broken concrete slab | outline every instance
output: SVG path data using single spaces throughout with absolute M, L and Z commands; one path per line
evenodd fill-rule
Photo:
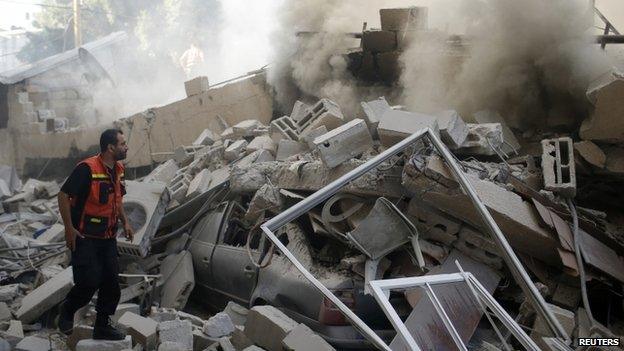
M 162 342 L 158 347 L 157 351 L 190 351 L 182 344 L 177 342 L 167 341 L 166 342 Z
M 144 317 L 132 312 L 126 312 L 118 319 L 118 325 L 126 331 L 126 333 L 130 335 L 135 343 L 139 343 L 147 350 L 154 349 L 158 341 L 157 329 L 158 323 L 152 319 Z
M 313 143 L 318 151 L 322 161 L 330 168 L 333 168 L 352 158 L 360 155 L 372 147 L 373 142 L 367 126 L 363 119 L 355 119 L 327 133 L 314 139 Z
M 266 211 L 274 213 L 278 213 L 282 206 L 282 200 L 278 188 L 269 184 L 265 184 L 255 193 L 249 204 L 245 218 L 253 222 L 261 216 Z
M 225 313 L 229 315 L 234 325 L 238 326 L 242 326 L 245 324 L 249 311 L 250 310 L 232 301 L 229 301 L 223 311 Z
M 18 319 L 24 323 L 32 323 L 40 316 L 49 309 L 62 301 L 73 285 L 73 279 L 72 268 L 70 266 L 32 291 L 23 298 L 21 306 L 15 314 Z
M 335 349 L 321 337 L 312 331 L 310 328 L 303 324 L 300 324 L 289 332 L 287 336 L 282 341 L 285 350 L 300 351 L 331 351 Z
M 494 123 L 500 123 L 501 125 L 503 136 L 503 143 L 501 146 L 502 151 L 508 154 L 515 151 L 519 150 L 521 146 L 518 141 L 513 132 L 509 127 L 504 119 L 498 112 L 487 110 L 476 112 L 473 116 L 476 121 L 481 124 Z
M 224 158 L 229 161 L 232 161 L 240 157 L 241 155 L 245 150 L 248 144 L 249 143 L 245 140 L 237 140 L 226 148 L 224 152 Z
M 125 340 L 112 341 L 114 340 L 101 340 L 87 339 L 79 341 L 76 346 L 76 351 L 121 351 L 127 349 L 132 349 L 132 341 L 130 336 L 126 336 Z
M 157 230 L 170 200 L 169 193 L 165 184 L 161 182 L 147 182 L 125 181 L 126 194 L 123 199 L 124 210 L 134 231 L 134 236 L 132 242 L 128 242 L 126 238 L 122 236 L 117 236 L 117 242 L 120 253 L 140 257 L 146 257 L 151 246 L 151 241 Z
M 192 144 L 193 145 L 198 146 L 202 145 L 207 146 L 213 145 L 216 139 L 216 137 L 214 133 L 209 129 L 204 129 L 202 132 Z
M 490 239 L 483 234 L 467 226 L 463 226 L 460 231 L 458 240 L 454 244 L 455 248 L 467 256 L 475 260 L 499 270 L 503 268 L 503 260 L 499 252 L 498 246 Z
M 419 238 L 427 239 L 450 246 L 457 240 L 462 225 L 461 221 L 450 216 L 439 210 L 420 201 L 416 198 L 412 198 L 408 206 L 407 213 L 408 216 L 414 218 L 413 222 L 419 230 Z
M 93 327 L 81 324 L 79 324 L 74 326 L 72 333 L 67 339 L 67 345 L 71 351 L 76 351 L 76 345 L 82 340 L 91 339 L 93 334 Z
M 315 138 L 319 137 L 327 133 L 328 132 L 326 127 L 325 126 L 321 126 L 313 130 L 310 130 L 307 134 L 300 136 L 298 140 L 302 143 L 308 146 L 308 148 L 313 149 L 315 147 L 313 142 Z
M 487 156 L 496 155 L 495 150 L 499 149 L 503 144 L 503 131 L 501 123 L 489 123 L 475 124 L 467 123 L 468 133 L 466 140 L 456 151 L 456 153 L 470 155 L 483 155 Z
M 262 136 L 255 137 L 249 144 L 246 149 L 246 153 L 249 154 L 255 151 L 262 150 L 268 150 L 271 154 L 276 155 L 277 145 L 271 137 L 267 135 L 260 135 Z
M 362 32 L 361 46 L 363 50 L 375 53 L 382 52 L 387 52 L 396 50 L 397 46 L 397 41 L 396 32 L 392 31 L 376 30 L 366 30 Z
M 178 309 L 182 309 L 185 305 L 195 285 L 195 279 L 194 275 L 192 257 L 189 251 L 183 251 L 178 254 L 167 256 L 163 261 L 161 265 L 161 273 L 163 277 L 164 284 L 161 291 L 161 307 L 166 307 Z
M 600 169 L 605 168 L 607 158 L 605 153 L 595 143 L 585 140 L 587 141 L 575 142 L 574 145 L 574 149 L 582 159 L 591 165 Z
M 210 184 L 212 178 L 211 173 L 208 169 L 203 169 L 196 175 L 190 183 L 187 191 L 186 198 L 190 199 L 204 192 L 209 188 Z
M 378 99 L 366 102 L 361 102 L 361 105 L 364 112 L 365 118 L 364 118 L 372 132 L 374 130 L 376 135 L 376 130 L 383 115 L 386 111 L 391 110 L 391 107 L 385 99 L 384 97 L 379 97 Z
M 229 315 L 225 313 L 221 312 L 216 314 L 209 319 L 205 322 L 202 329 L 204 333 L 210 337 L 215 338 L 219 338 L 233 333 L 235 329 L 234 325 Z
M 267 127 L 262 124 L 259 120 L 255 119 L 248 119 L 238 123 L 232 127 L 234 132 L 235 136 L 240 137 L 248 137 L 257 136 L 258 134 L 266 131 Z
M 575 327 L 575 316 L 574 312 L 558 307 L 558 306 L 547 303 L 547 306 L 558 320 L 565 331 L 567 335 L 571 335 Z M 542 337 L 549 337 L 552 335 L 550 329 L 543 319 L 538 316 L 535 321 L 530 336 L 542 350 L 548 350 L 549 348 L 543 340 Z
M 585 140 L 592 140 L 613 143 L 620 143 L 624 141 L 624 121 L 621 117 L 624 113 L 624 106 L 621 102 L 624 95 L 624 76 L 621 72 L 615 71 L 606 73 L 591 84 L 587 92 L 589 100 L 594 103 L 594 109 L 590 117 L 582 123 L 579 133 L 581 138 Z
M 21 340 L 15 347 L 15 351 L 47 351 L 53 349 L 50 340 L 35 336 L 28 336 Z
M 171 159 L 159 165 L 143 179 L 144 182 L 148 182 L 159 181 L 168 184 L 175 176 L 179 169 L 177 163 L 172 159 Z
M 269 351 L 282 351 L 282 340 L 294 329 L 299 325 L 297 323 L 275 307 L 268 305 L 256 306 L 250 310 L 245 326 L 245 335 L 252 341 L 259 346 Z
M 288 139 L 283 139 L 279 141 L 276 154 L 276 161 L 283 161 L 287 159 L 292 156 L 299 154 L 307 150 L 306 149 L 305 146 L 297 141 L 287 140 Z
M 468 127 L 456 110 L 446 110 L 436 114 L 440 131 L 440 135 L 443 142 L 451 149 L 457 149 L 462 145 L 468 136 Z
M 545 189 L 555 192 L 563 196 L 573 198 L 576 194 L 576 177 L 574 155 L 574 149 L 572 139 L 567 137 L 552 139 L 546 139 L 541 141 L 542 149 L 542 171 L 544 179 L 544 185 Z
M 12 319 L 12 313 L 5 302 L 0 302 L 0 322 L 8 321 Z
M 435 134 L 439 134 L 437 118 L 433 116 L 417 113 L 395 110 L 388 110 L 383 115 L 379 124 L 378 129 L 380 140 L 383 146 L 389 147 L 397 143 L 416 132 L 424 128 L 430 128 Z
M 164 321 L 159 323 L 158 326 L 159 339 L 161 343 L 166 342 L 176 342 L 182 344 L 186 350 L 193 350 L 193 344 L 192 323 L 187 320 L 181 320 L 177 319 L 170 321 Z
M 188 81 L 185 81 L 184 85 L 187 97 L 192 97 L 190 96 L 198 95 L 209 90 L 209 82 L 208 77 L 204 76 L 199 76 Z

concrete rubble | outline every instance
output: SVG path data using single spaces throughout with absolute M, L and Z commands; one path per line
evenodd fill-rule
M 624 216 L 620 195 L 624 190 L 624 79 L 620 73 L 608 73 L 587 87 L 590 117 L 572 129 L 522 128 L 498 112 L 479 107 L 477 111 L 447 109 L 423 112 L 392 104 L 397 96 L 365 98 L 354 112 L 327 97 L 300 96 L 292 107 L 259 105 L 260 116 L 244 102 L 231 102 L 233 112 L 223 108 L 207 122 L 169 139 L 173 123 L 158 122 L 149 110 L 117 124 L 129 131 L 131 151 L 142 138 L 149 141 L 139 160 L 133 159 L 126 171 L 124 207 L 136 234 L 132 243 L 118 235 L 122 290 L 121 303 L 112 319 L 129 337 L 117 343 L 91 339 L 95 308 L 92 302 L 77 314 L 75 332 L 67 338 L 53 331 L 59 304 L 74 283 L 56 198 L 64 179 L 58 177 L 20 178 L 14 166 L 0 164 L 0 347 L 18 350 L 296 350 L 373 349 L 373 345 L 274 247 L 258 227 L 268 219 L 279 214 L 422 129 L 429 128 L 449 150 L 564 329 L 571 336 L 620 337 L 624 332 L 623 288 L 624 280 Z M 306 269 L 377 332 L 394 350 L 406 347 L 377 302 L 369 296 L 369 280 L 426 276 L 458 272 L 456 259 L 466 272 L 471 272 L 541 348 L 548 349 L 545 337 L 553 336 L 546 322 L 538 316 L 506 265 L 503 252 L 448 165 L 426 137 L 351 182 L 332 197 L 276 231 L 277 236 Z M 421 34 L 427 28 L 427 8 L 382 9 L 380 29 L 363 29 L 360 47 L 346 55 L 362 59 L 354 70 L 358 78 L 389 76 L 408 37 Z M 441 305 L 455 323 L 461 340 L 476 350 L 518 349 L 520 344 L 513 340 L 501 342 L 468 289 L 455 286 L 435 290 Z M 453 349 L 454 341 L 446 335 L 434 305 L 422 291 L 393 291 L 390 301 L 422 349 Z M 214 88 L 203 75 L 185 82 L 186 99 L 158 109 L 161 116 L 208 113 L 201 105 L 215 92 L 223 99 L 234 90 Z M 53 113 L 38 109 L 52 130 L 64 129 Z M 167 148 L 149 138 L 167 140 Z M 25 99 L 19 108 L 31 110 Z

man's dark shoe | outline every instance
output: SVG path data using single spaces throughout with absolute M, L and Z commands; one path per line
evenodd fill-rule
M 73 316 L 68 313 L 66 309 L 65 303 L 62 303 L 59 309 L 59 314 L 57 317 L 57 327 L 63 334 L 68 335 L 72 334 L 73 330 Z
M 122 340 L 125 338 L 125 334 L 122 333 L 114 327 L 113 327 L 111 323 L 110 318 L 106 318 L 105 322 L 97 320 L 94 326 L 93 335 L 93 339 L 98 340 Z

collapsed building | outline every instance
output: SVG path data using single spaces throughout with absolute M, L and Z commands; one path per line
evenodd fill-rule
M 33 134 L 26 140 L 8 141 L 0 172 L 0 252 L 0 346 L 20 350 L 126 350 L 330 350 L 334 349 L 515 350 L 566 350 L 578 348 L 578 338 L 621 338 L 624 318 L 622 299 L 624 236 L 621 204 L 624 128 L 621 118 L 624 77 L 615 70 L 604 74 L 587 88 L 587 102 L 593 106 L 591 114 L 574 132 L 535 132 L 514 128 L 500 112 L 485 109 L 468 116 L 451 109 L 426 114 L 393 104 L 391 96 L 364 101 L 353 115 L 326 96 L 296 102 L 289 112 L 275 106 L 265 70 L 213 87 L 204 76 L 185 82 L 187 98 L 113 122 L 128 138 L 128 180 L 124 207 L 136 234 L 133 242 L 118 238 L 123 283 L 121 303 L 113 319 L 129 334 L 125 341 L 113 342 L 91 340 L 94 307 L 90 304 L 77 314 L 75 331 L 68 339 L 51 332 L 58 305 L 73 283 L 55 198 L 61 180 L 76 161 L 96 151 L 93 141 L 106 126 Z M 396 80 L 396 53 L 404 24 L 382 21 L 383 30 L 363 31 L 361 49 L 349 53 L 353 71 L 364 80 Z M 426 20 L 426 8 L 382 10 L 382 18 L 413 18 L 416 24 Z M 45 171 L 51 161 L 61 165 Z

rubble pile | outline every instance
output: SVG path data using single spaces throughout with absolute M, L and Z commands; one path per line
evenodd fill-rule
M 624 127 L 616 112 L 624 95 L 621 75 L 613 74 L 592 86 L 587 95 L 596 108 L 591 117 L 574 134 L 512 130 L 498 112 L 484 110 L 467 117 L 451 109 L 432 114 L 407 111 L 381 98 L 363 103 L 359 116 L 346 116 L 336 102 L 323 98 L 310 105 L 298 100 L 290 114 L 273 119 L 268 126 L 253 118 L 226 127 L 222 133 L 205 128 L 191 145 L 178 145 L 169 159 L 157 165 L 145 176 L 126 182 L 124 208 L 136 233 L 132 242 L 118 236 L 122 284 L 121 301 L 113 320 L 128 336 L 124 341 L 92 341 L 93 303 L 77 313 L 74 333 L 67 338 L 53 330 L 59 304 L 74 283 L 56 200 L 59 182 L 28 179 L 22 184 L 14 169 L 0 165 L 0 349 L 25 350 L 324 350 L 373 347 L 331 303 L 262 232 L 259 226 L 353 170 L 368 163 L 413 134 L 427 129 L 442 141 L 493 218 L 568 337 L 618 337 L 624 330 L 624 307 L 622 300 L 624 277 L 624 218 L 618 195 L 624 188 Z M 406 348 L 405 341 L 396 331 L 372 295 L 370 281 L 458 273 L 461 269 L 474 275 L 487 293 L 496 299 L 540 348 L 549 350 L 550 327 L 537 311 L 508 265 L 505 249 L 492 237 L 488 225 L 432 140 L 425 137 L 349 183 L 329 199 L 281 227 L 275 234 L 301 265 L 394 349 Z M 409 332 L 423 349 L 454 349 L 454 344 L 438 315 L 438 303 L 454 322 L 459 338 L 472 349 L 502 350 L 519 348 L 518 340 L 497 335 L 499 326 L 488 323 L 489 318 L 466 285 L 436 288 L 437 305 L 419 289 L 396 290 L 386 296 Z M 405 12 L 382 12 L 382 31 L 364 31 L 363 50 L 378 55 L 395 50 L 400 29 L 392 18 Z M 200 316 L 187 312 L 190 299 L 210 307 L 215 314 Z M 187 91 L 206 90 L 209 81 L 199 78 L 186 84 Z

